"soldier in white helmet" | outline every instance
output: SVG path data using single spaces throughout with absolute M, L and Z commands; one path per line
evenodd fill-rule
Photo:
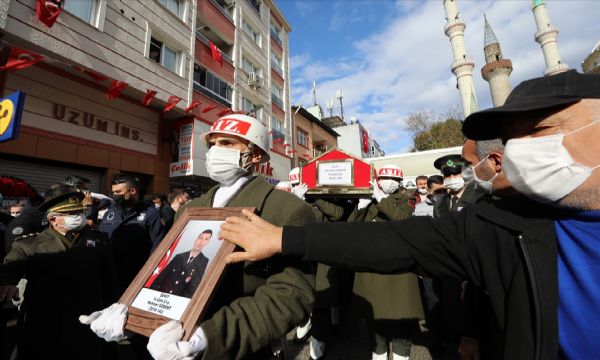
M 354 294 L 366 300 L 361 304 L 369 304 L 363 311 L 359 309 L 360 314 L 366 319 L 374 333 L 374 339 L 372 353 L 372 360 L 387 360 L 389 346 L 391 342 L 392 360 L 408 360 L 413 337 L 419 330 L 418 321 L 424 318 L 417 275 L 412 274 L 390 275 L 383 275 L 371 273 L 356 272 L 354 284 Z M 403 171 L 395 165 L 386 165 L 378 170 L 376 181 L 372 181 L 373 194 L 372 199 L 361 199 L 357 208 L 349 217 L 348 222 L 361 221 L 395 221 L 412 217 L 412 208 L 408 203 L 409 196 L 398 191 L 402 187 Z
M 271 344 L 281 339 L 300 322 L 308 317 L 315 301 L 314 276 L 309 263 L 279 258 L 263 262 L 247 263 L 229 267 L 205 317 L 188 342 L 180 341 L 183 334 L 181 324 L 175 320 L 158 328 L 150 337 L 148 349 L 153 357 L 160 360 L 187 359 L 194 357 L 200 359 L 269 359 L 274 357 Z M 186 207 L 255 207 L 257 214 L 273 223 L 280 225 L 302 225 L 316 221 L 313 211 L 307 204 L 291 194 L 276 190 L 261 176 L 252 176 L 251 170 L 256 164 L 268 161 L 268 131 L 262 123 L 250 116 L 234 114 L 219 118 L 204 136 L 209 149 L 207 156 L 206 165 L 209 176 L 219 183 L 200 198 L 193 200 L 177 211 L 176 219 Z M 118 341 L 124 337 L 123 327 L 126 309 L 124 305 L 115 304 L 110 308 L 93 314 L 86 320 L 97 335 L 109 341 Z M 123 315 L 115 317 L 115 312 Z

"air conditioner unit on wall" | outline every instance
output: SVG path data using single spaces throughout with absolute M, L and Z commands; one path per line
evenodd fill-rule
M 262 78 L 255 72 L 250 72 L 248 76 L 248 85 L 258 88 L 262 86 Z

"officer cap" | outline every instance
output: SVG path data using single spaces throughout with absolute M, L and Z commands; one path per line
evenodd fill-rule
M 447 155 L 439 158 L 434 161 L 434 167 L 439 170 L 443 173 L 445 172 L 460 173 L 465 162 L 461 155 L 457 154 L 450 154 L 452 155 Z
M 66 213 L 78 211 L 82 211 L 86 210 L 86 206 L 82 205 L 82 201 L 84 197 L 84 194 L 80 192 L 70 192 L 52 198 L 46 201 L 39 206 L 39 211 L 44 211 L 48 213 L 52 212 L 57 213 Z

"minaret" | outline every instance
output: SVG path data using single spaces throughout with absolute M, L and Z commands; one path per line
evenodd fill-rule
M 503 105 L 511 90 L 511 87 L 508 78 L 513 69 L 511 60 L 503 58 L 500 45 L 495 35 L 484 14 L 484 52 L 486 61 L 486 65 L 481 70 L 482 76 L 489 84 L 490 90 L 492 97 L 493 103 L 495 107 Z
M 552 75 L 569 70 L 569 66 L 561 61 L 560 53 L 559 53 L 557 41 L 558 29 L 552 26 L 543 0 L 532 0 L 532 8 L 538 32 L 535 35 L 535 41 L 541 45 L 546 64 L 545 76 Z
M 460 19 L 456 4 L 456 0 L 444 0 L 443 3 L 445 10 L 447 22 L 444 29 L 445 33 L 450 39 L 453 55 L 453 62 L 451 66 L 451 70 L 457 78 L 457 88 L 459 89 L 464 115 L 466 117 L 471 113 L 477 111 L 477 102 L 474 88 L 472 72 L 475 64 L 467 55 L 464 39 L 464 31 L 466 27 L 465 23 Z

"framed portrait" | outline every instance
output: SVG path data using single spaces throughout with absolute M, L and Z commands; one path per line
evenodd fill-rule
M 243 208 L 186 208 L 124 293 L 119 302 L 128 306 L 128 316 L 125 328 L 133 332 L 148 336 L 159 326 L 171 320 L 178 320 L 182 322 L 185 333 L 184 340 L 188 340 L 194 328 L 202 318 L 209 303 L 226 268 L 225 257 L 234 251 L 235 245 L 218 239 L 220 226 L 228 216 L 242 216 L 241 212 Z M 253 212 L 255 208 L 245 208 Z

